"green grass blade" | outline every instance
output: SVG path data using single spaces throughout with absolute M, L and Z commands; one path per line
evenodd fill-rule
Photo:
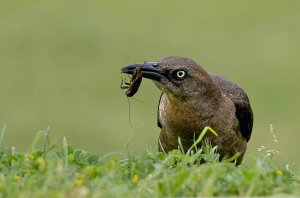
M 45 132 L 43 138 L 43 142 L 42 149 L 43 147 L 42 151 L 44 156 L 46 155 L 49 145 L 49 137 L 48 136 L 50 128 L 49 125 Z
M 178 138 L 179 149 L 184 155 L 185 153 L 181 140 L 181 139 L 179 136 Z
M 47 131 L 39 131 L 35 137 L 33 141 L 28 149 L 28 151 L 30 151 L 34 150 L 36 145 L 39 140 L 45 136 L 46 132 Z
M 241 154 L 240 152 L 237 152 L 235 155 L 227 159 L 221 161 L 224 162 L 235 162 L 236 160 Z
M 203 139 L 207 132 L 211 132 L 212 133 L 216 136 L 218 136 L 218 135 L 215 130 L 214 131 L 211 127 L 207 126 L 202 130 L 202 131 L 199 136 L 198 138 L 189 149 L 186 154 L 189 155 L 190 155 L 190 154 L 193 148 L 194 149 L 197 145 L 198 144 L 203 140 Z
M 68 165 L 68 145 L 66 137 L 63 137 L 63 149 L 64 157 L 65 165 Z
M 4 135 L 6 130 L 7 124 L 5 124 L 2 129 L 1 135 L 0 138 L 0 152 L 2 153 L 5 148 L 4 141 Z

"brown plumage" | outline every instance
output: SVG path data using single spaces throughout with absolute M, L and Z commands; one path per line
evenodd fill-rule
M 180 137 L 184 149 L 187 151 L 194 142 L 194 138 L 198 136 L 205 126 L 210 126 L 218 133 L 218 137 L 207 132 L 206 137 L 212 144 L 218 146 L 218 151 L 222 158 L 227 158 L 232 156 L 239 152 L 241 154 L 236 163 L 240 164 L 247 147 L 247 143 L 251 135 L 253 123 L 253 115 L 249 101 L 245 92 L 235 84 L 215 74 L 207 73 L 199 64 L 192 60 L 187 58 L 176 56 L 164 57 L 158 62 L 150 62 L 142 64 L 134 64 L 123 68 L 122 72 L 130 74 L 138 67 L 143 65 L 141 72 L 143 77 L 152 79 L 157 86 L 162 92 L 160 99 L 158 110 L 158 125 L 161 129 L 159 140 L 159 151 L 170 151 L 178 148 L 178 137 Z

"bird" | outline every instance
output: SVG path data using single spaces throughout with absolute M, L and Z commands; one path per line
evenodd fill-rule
M 222 159 L 227 159 L 239 153 L 239 155 L 235 162 L 238 166 L 242 161 L 247 148 L 247 144 L 250 139 L 252 131 L 254 118 L 253 113 L 248 96 L 240 87 L 231 81 L 217 74 L 209 73 L 197 62 L 189 58 L 178 56 L 162 57 L 159 61 L 153 62 L 147 62 L 140 64 L 131 64 L 126 66 L 121 69 L 121 73 L 133 74 L 139 67 L 142 77 L 152 80 L 155 84 L 162 92 L 159 101 L 157 113 L 157 125 L 161 129 L 158 140 L 158 147 L 159 151 L 168 152 L 178 148 L 179 145 L 178 138 L 180 138 L 183 149 L 186 150 L 190 148 L 195 141 L 195 137 L 199 136 L 203 129 L 208 126 L 212 128 L 219 135 L 216 136 L 211 133 L 207 133 L 205 137 L 213 146 L 217 146 L 217 150 Z

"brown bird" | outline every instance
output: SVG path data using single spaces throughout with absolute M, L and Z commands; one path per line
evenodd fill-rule
M 237 164 L 241 163 L 247 147 L 247 143 L 250 139 L 253 125 L 253 115 L 249 100 L 246 94 L 242 89 L 232 82 L 218 75 L 206 72 L 200 64 L 188 58 L 176 56 L 164 57 L 158 62 L 149 62 L 141 64 L 134 64 L 124 67 L 121 71 L 128 74 L 133 74 L 136 69 L 141 67 L 141 73 L 143 77 L 153 80 L 156 85 L 162 92 L 159 103 L 158 110 L 158 125 L 161 129 L 159 140 L 159 150 L 167 152 L 178 148 L 178 138 L 180 137 L 184 151 L 188 150 L 205 127 L 208 126 L 214 129 L 218 133 L 218 137 L 208 132 L 205 137 L 210 141 L 212 145 L 216 145 L 221 158 L 229 158 L 240 152 L 240 155 L 237 160 Z

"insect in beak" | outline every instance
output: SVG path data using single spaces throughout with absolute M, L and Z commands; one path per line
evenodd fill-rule
M 130 82 L 127 82 L 122 79 L 121 85 L 120 88 L 123 89 L 127 89 L 126 91 L 126 95 L 127 97 L 131 97 L 135 95 L 138 90 L 140 85 L 142 81 L 142 72 L 141 74 L 142 67 L 136 67 L 133 71 L 132 76 L 130 80 Z

